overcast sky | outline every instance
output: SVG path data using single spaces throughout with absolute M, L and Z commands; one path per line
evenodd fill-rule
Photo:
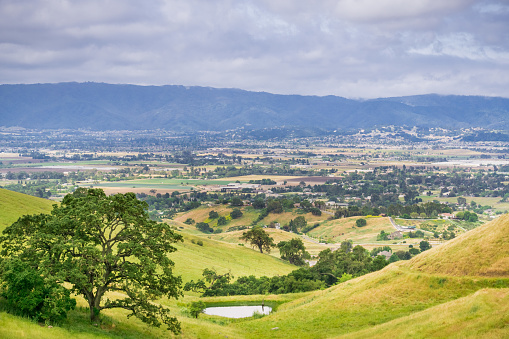
M 431 93 L 498 96 L 509 97 L 509 0 L 472 1 L 468 0 L 229 0 L 0 0 L 0 83 L 47 83 L 73 81 L 85 81 L 150 85 L 174 84 L 234 88 L 284 94 L 335 95 L 353 98 L 370 98 Z

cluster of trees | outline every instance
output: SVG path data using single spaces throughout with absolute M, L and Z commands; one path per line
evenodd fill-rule
M 349 246 L 345 246 L 334 252 L 329 249 L 320 252 L 317 264 L 312 267 L 302 267 L 284 276 L 265 277 L 243 276 L 232 282 L 234 277 L 229 273 L 219 274 L 214 269 L 205 269 L 203 273 L 203 279 L 187 282 L 183 290 L 191 290 L 199 292 L 204 296 L 248 295 L 259 294 L 278 294 L 304 292 L 325 288 L 358 276 L 382 269 L 389 263 L 383 256 L 371 257 L 369 252 L 360 246 L 351 247 L 351 242 Z M 281 242 L 278 245 L 283 257 L 292 262 L 300 263 L 306 252 L 302 240 L 296 238 L 289 241 Z
M 478 220 L 478 216 L 476 213 L 467 211 L 461 211 L 457 213 L 456 214 L 456 218 L 461 220 L 465 220 L 471 222 L 477 222 Z

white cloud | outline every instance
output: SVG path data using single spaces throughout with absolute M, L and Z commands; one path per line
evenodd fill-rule
M 509 13 L 506 1 L 433 0 L 323 0 L 315 2 L 306 0 L 150 0 L 146 1 L 124 0 L 35 0 L 31 1 L 1 0 L 0 5 L 0 83 L 19 83 L 73 81 L 91 81 L 146 84 L 174 84 L 231 87 L 270 92 L 364 97 L 405 95 L 439 91 L 444 93 L 459 92 L 509 96 L 509 34 Z
M 477 61 L 490 61 L 504 63 L 509 63 L 509 52 L 500 52 L 489 46 L 483 47 L 477 42 L 472 34 L 461 32 L 437 37 L 432 43 L 426 46 L 417 48 L 411 48 L 407 53 L 429 56 L 447 56 L 472 60 Z

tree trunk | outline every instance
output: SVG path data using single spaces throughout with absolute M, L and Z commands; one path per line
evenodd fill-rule
M 97 321 L 99 320 L 99 316 L 100 308 L 99 309 L 100 303 L 100 299 L 96 296 L 93 300 L 89 300 L 90 317 L 90 321 L 92 322 Z
M 98 317 L 97 316 L 95 311 L 95 307 L 91 304 L 90 306 L 89 304 L 90 314 L 90 321 L 92 322 L 96 321 Z

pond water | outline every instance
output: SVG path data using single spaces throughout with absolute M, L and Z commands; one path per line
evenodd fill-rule
M 268 306 L 226 306 L 222 307 L 209 307 L 204 310 L 204 314 L 220 316 L 231 318 L 240 318 L 251 317 L 255 312 L 267 315 L 272 311 L 272 308 Z

